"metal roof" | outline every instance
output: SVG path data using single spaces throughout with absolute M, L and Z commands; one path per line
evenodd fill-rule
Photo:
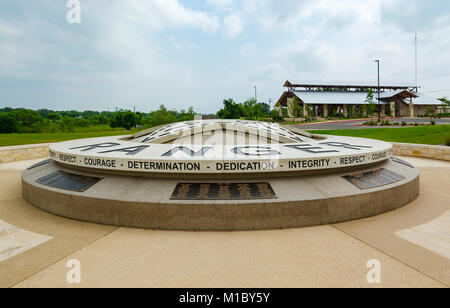
M 340 105 L 344 104 L 353 105 L 351 104 L 360 105 L 364 105 L 369 104 L 364 100 L 366 100 L 368 92 L 364 91 L 317 91 L 298 90 L 290 92 L 284 92 L 275 106 L 278 106 L 285 101 L 287 97 L 292 97 L 292 94 L 296 96 L 299 100 L 308 104 L 316 105 L 317 104 Z M 413 103 L 416 105 L 442 105 L 441 101 L 419 92 L 410 91 L 402 89 L 403 90 L 380 92 L 380 104 L 386 104 L 390 103 L 388 99 L 398 95 L 398 98 L 402 98 L 405 103 L 409 103 L 409 97 L 413 97 Z M 373 92 L 375 102 L 377 103 L 377 99 L 378 95 L 376 91 Z
M 405 91 L 406 90 L 398 90 L 394 91 L 382 92 L 380 94 L 380 98 L 390 98 L 399 94 Z M 378 92 L 374 91 L 374 96 L 377 97 L 377 93 Z
M 320 92 L 304 91 L 294 91 L 293 93 L 302 101 L 308 104 L 327 104 L 331 105 L 336 104 L 354 104 L 363 105 L 367 104 L 366 100 L 368 92 L 328 92 L 324 91 Z M 376 101 L 376 93 L 374 93 L 374 98 Z M 382 101 L 381 104 L 385 104 Z
M 355 88 L 378 88 L 377 82 L 357 81 L 298 81 L 292 82 L 288 80 L 284 85 L 284 87 L 323 87 L 338 88 L 342 87 Z M 390 84 L 383 82 L 380 84 L 380 88 L 389 89 L 401 89 L 416 88 L 420 88 L 420 86 L 415 84 L 405 83 L 392 83 Z
M 396 96 L 403 98 L 403 99 L 413 97 L 411 98 L 416 98 L 418 97 L 417 93 L 411 91 L 405 90 L 396 90 L 398 91 L 393 91 L 381 92 L 380 95 L 380 99 L 385 99 L 392 98 Z M 377 97 L 378 97 L 376 93 L 375 95 Z
M 422 93 L 417 93 L 417 94 L 419 97 L 413 100 L 414 104 L 417 105 L 442 105 L 442 102 L 434 98 Z
M 364 105 L 369 104 L 364 100 L 366 100 L 368 92 L 341 92 L 337 91 L 331 92 L 324 91 L 320 92 L 308 91 L 295 91 L 291 93 L 296 95 L 300 100 L 308 104 L 326 104 L 330 105 L 341 104 L 351 104 Z M 416 105 L 440 105 L 443 103 L 436 99 L 421 93 L 411 93 L 415 96 L 413 99 L 413 103 Z M 387 101 L 381 101 L 385 98 L 389 98 L 400 94 L 404 92 L 404 90 L 402 91 L 388 92 L 380 93 L 381 104 L 387 104 Z M 377 93 L 373 91 L 375 102 L 377 102 Z

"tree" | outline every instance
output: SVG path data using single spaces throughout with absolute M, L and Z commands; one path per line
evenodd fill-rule
M 74 118 L 68 116 L 64 116 L 61 120 L 59 126 L 59 127 L 62 132 L 74 132 L 75 122 Z
M 10 115 L 13 116 L 18 123 L 19 127 L 19 132 L 27 133 L 40 132 L 42 131 L 44 124 L 44 119 L 37 111 L 21 108 L 20 109 L 16 109 L 10 112 Z
M 283 118 L 279 115 L 279 111 L 275 109 L 273 110 L 272 110 L 270 114 L 273 121 L 278 122 L 282 122 L 283 120 Z
M 0 133 L 13 133 L 18 132 L 19 125 L 15 118 L 9 114 L 5 112 L 0 112 Z
M 89 120 L 82 118 L 74 118 L 74 126 L 77 127 L 89 127 L 90 123 L 91 124 Z
M 430 117 L 436 117 L 437 110 L 436 107 L 431 106 L 427 106 L 425 109 L 425 116 Z
M 158 110 L 150 112 L 144 120 L 143 119 L 143 124 L 148 127 L 150 127 L 177 122 L 177 118 L 174 114 L 167 110 L 167 108 L 163 105 L 161 105 Z
M 253 119 L 257 117 L 257 103 L 255 99 L 254 98 L 246 100 L 243 104 L 242 103 L 244 114 L 244 116 L 248 119 Z
M 271 116 L 270 107 L 267 103 L 257 103 L 254 98 L 251 98 L 242 103 L 235 103 L 232 99 L 228 99 L 223 101 L 224 107 L 217 112 L 217 116 L 222 119 L 239 119 L 244 116 L 247 119 L 252 119 L 252 120 L 265 117 L 267 116 Z
M 44 118 L 48 118 L 48 115 L 52 113 L 56 113 L 52 110 L 44 109 L 40 109 L 36 111 Z
M 110 119 L 107 116 L 103 115 L 94 115 L 88 118 L 88 119 L 92 125 L 106 124 L 110 123 Z
M 450 107 L 450 100 L 446 98 L 448 97 L 444 97 L 439 99 L 442 103 L 443 107 L 443 112 L 446 113 L 447 113 Z
M 129 130 L 136 127 L 138 123 L 138 117 L 136 113 L 129 111 L 119 110 L 121 111 L 116 112 L 111 122 L 111 127 L 114 128 L 122 127 L 126 129 L 127 130 Z
M 445 106 L 449 106 L 450 108 L 450 100 L 448 99 L 446 98 L 448 97 L 444 97 L 439 99 L 443 104 Z
M 126 111 L 123 118 L 124 120 L 124 122 L 122 126 L 127 130 L 129 130 L 136 127 L 138 123 L 138 118 L 136 113 L 130 111 Z
M 49 113 L 47 116 L 48 119 L 54 123 L 55 122 L 60 119 L 60 115 L 58 113 L 54 112 L 53 113 Z
M 22 109 L 17 109 L 11 112 L 11 115 L 15 116 L 16 120 L 22 124 L 22 126 L 29 127 L 33 125 L 34 124 L 43 122 L 43 117 L 37 112 L 33 110 L 26 109 L 20 108 Z
M 365 102 L 368 104 L 367 107 L 367 111 L 368 115 L 372 117 L 376 110 L 376 105 L 372 89 L 369 89 L 369 91 L 366 98 Z
M 188 108 L 188 111 L 182 110 L 181 111 L 178 115 L 177 113 L 177 120 L 180 121 L 191 121 L 195 119 L 195 113 L 193 108 L 192 106 Z
M 244 116 L 244 111 L 242 106 L 241 105 L 234 102 L 233 99 L 228 99 L 223 101 L 224 106 L 225 107 L 217 112 L 217 116 L 222 119 L 238 119 L 242 116 Z
M 270 105 L 266 103 L 259 103 L 259 104 L 261 107 L 262 113 L 267 116 L 269 116 L 271 112 L 270 107 Z
M 14 110 L 15 109 L 13 109 L 9 107 L 4 107 L 6 108 L 0 108 L 0 112 L 4 112 L 8 113 Z

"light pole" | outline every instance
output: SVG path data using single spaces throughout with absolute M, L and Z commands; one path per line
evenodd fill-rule
M 257 104 L 257 86 L 254 86 L 255 92 L 255 100 Z
M 380 102 L 380 60 L 373 61 L 377 63 L 378 79 L 378 86 L 377 90 L 378 94 L 378 104 L 377 108 L 378 112 L 378 123 L 382 122 L 381 121 L 381 117 Z
M 418 40 L 417 36 L 417 32 L 415 32 L 415 84 L 417 87 L 418 79 L 418 71 L 417 73 L 418 66 L 417 49 L 417 44 Z

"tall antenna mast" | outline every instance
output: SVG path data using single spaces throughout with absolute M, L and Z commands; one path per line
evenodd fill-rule
M 418 81 L 418 66 L 417 49 L 417 32 L 415 32 L 415 83 L 417 87 Z

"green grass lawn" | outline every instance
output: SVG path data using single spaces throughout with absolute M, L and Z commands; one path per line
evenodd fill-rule
M 379 128 L 367 129 L 345 130 L 320 130 L 308 131 L 315 134 L 322 134 L 368 138 L 391 142 L 410 143 L 436 145 L 444 144 L 447 136 L 450 135 L 450 125 L 437 125 L 435 126 L 424 126 L 400 128 Z
M 124 135 L 131 134 L 134 132 L 119 130 L 111 130 L 107 131 L 85 131 L 70 133 L 41 133 L 19 134 L 0 134 L 0 146 L 8 146 L 29 144 L 48 143 L 70 140 L 87 138 L 100 137 L 119 135 Z
M 367 129 L 345 130 L 320 130 L 310 131 L 311 133 L 359 137 L 394 142 L 411 143 L 437 145 L 445 143 L 446 137 L 450 135 L 450 125 L 437 125 L 435 126 L 426 126 L 399 128 L 379 128 Z M 78 139 L 109 136 L 120 135 L 126 135 L 134 133 L 129 131 L 108 129 L 103 131 L 99 128 L 91 129 L 78 129 L 73 133 L 41 133 L 19 134 L 0 134 L 0 146 L 8 146 L 28 144 L 49 143 Z

